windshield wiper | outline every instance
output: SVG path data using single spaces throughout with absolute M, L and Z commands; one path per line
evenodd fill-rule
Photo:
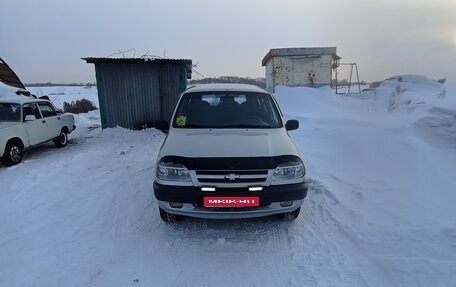
M 176 127 L 179 128 L 213 128 L 209 126 L 198 125 L 192 124 L 188 124 L 190 125 L 180 126 Z
M 240 124 L 227 124 L 223 125 L 207 126 L 191 124 L 189 125 L 181 126 L 177 126 L 177 128 L 182 128 L 193 129 L 191 128 L 200 129 L 211 129 L 230 128 L 239 128 L 243 129 L 254 128 L 263 128 L 265 129 L 274 128 L 268 125 L 260 125 Z
M 223 125 L 223 128 L 272 128 L 271 126 L 267 125 L 258 125 L 244 124 L 238 123 L 240 124 L 227 124 Z

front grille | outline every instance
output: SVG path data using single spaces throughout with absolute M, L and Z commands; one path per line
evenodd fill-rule
M 264 182 L 266 181 L 266 177 L 264 178 L 258 178 L 255 180 L 248 178 L 242 178 L 233 180 L 225 179 L 226 178 L 221 179 L 207 178 L 198 178 L 198 180 L 202 183 L 243 183 L 260 182 Z
M 268 170 L 197 170 L 196 173 L 198 175 L 224 175 L 228 174 L 233 173 L 241 175 L 254 175 L 261 174 L 266 176 L 268 174 Z
M 197 178 L 200 183 L 208 184 L 212 183 L 215 184 L 219 183 L 228 184 L 259 184 L 264 183 L 267 179 L 268 174 L 268 170 L 223 170 L 211 171 L 199 170 L 195 172 Z

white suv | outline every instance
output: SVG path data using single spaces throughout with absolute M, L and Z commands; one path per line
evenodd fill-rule
M 287 131 L 299 128 L 298 120 L 290 120 L 285 124 L 280 110 L 273 96 L 256 86 L 232 84 L 211 84 L 191 87 L 181 95 L 173 115 L 171 123 L 161 122 L 156 123 L 156 128 L 167 133 L 157 159 L 154 193 L 159 205 L 160 216 L 165 222 L 173 221 L 182 216 L 219 219 L 249 218 L 280 214 L 287 219 L 297 219 L 301 205 L 307 194 L 304 164 Z
M 71 133 L 75 128 L 73 115 L 69 114 L 62 114 L 56 110 L 54 106 L 49 101 L 42 99 L 35 99 L 23 96 L 0 98 L 0 156 L 6 165 L 14 165 L 20 163 L 22 159 L 24 151 L 35 146 L 48 141 L 53 140 L 56 146 L 61 147 L 66 146 L 68 141 L 67 134 Z

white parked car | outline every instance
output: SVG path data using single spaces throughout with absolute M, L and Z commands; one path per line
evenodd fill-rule
M 63 114 L 54 107 L 51 102 L 43 99 L 36 99 L 23 96 L 0 98 L 0 156 L 6 165 L 14 165 L 20 163 L 24 152 L 30 148 L 51 140 L 53 140 L 57 147 L 62 147 L 67 145 L 68 139 L 68 134 L 72 132 L 75 128 L 73 115 L 69 114 Z
M 215 219 L 251 218 L 279 214 L 286 219 L 296 219 L 308 189 L 305 178 L 305 166 L 287 131 L 298 129 L 298 120 L 290 120 L 284 123 L 282 114 L 273 96 L 264 90 L 250 85 L 226 84 L 211 84 L 191 87 L 181 95 L 170 124 L 166 122 L 157 122 L 156 128 L 168 133 L 157 158 L 154 194 L 158 202 L 161 219 L 168 222 L 176 220 L 181 216 L 186 216 Z

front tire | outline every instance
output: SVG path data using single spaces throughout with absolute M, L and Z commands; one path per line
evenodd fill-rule
M 293 211 L 281 214 L 280 214 L 282 219 L 284 220 L 291 221 L 297 219 L 300 213 L 301 207 L 300 207 Z
M 16 165 L 20 163 L 22 161 L 23 155 L 23 150 L 22 146 L 18 143 L 12 142 L 14 143 L 8 143 L 5 149 L 5 152 L 3 158 L 5 165 L 10 166 Z
M 59 137 L 53 141 L 57 147 L 65 147 L 67 145 L 68 141 L 68 136 L 66 131 L 61 131 Z
M 161 219 L 165 222 L 168 223 L 173 223 L 182 219 L 182 216 L 177 215 L 166 212 L 166 211 L 159 207 L 159 211 Z

